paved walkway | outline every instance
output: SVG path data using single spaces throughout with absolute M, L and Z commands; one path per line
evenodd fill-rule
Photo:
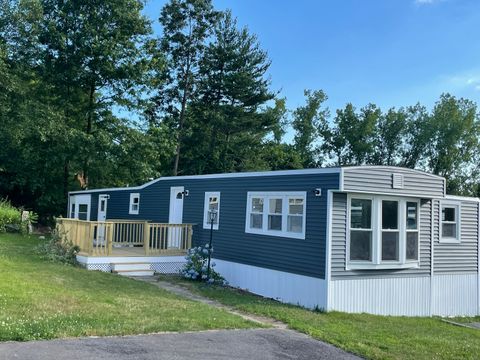
M 150 359 L 161 360 L 214 360 L 218 359 L 233 360 L 251 360 L 260 359 L 264 360 L 321 359 L 360 359 L 355 356 L 326 343 L 319 341 L 300 333 L 287 329 L 287 325 L 283 323 L 270 318 L 240 312 L 233 308 L 191 292 L 187 288 L 163 281 L 159 281 L 157 277 L 143 277 L 136 280 L 142 280 L 186 298 L 201 302 L 224 310 L 248 320 L 271 326 L 271 329 L 229 330 L 224 330 L 176 333 L 166 333 L 134 336 L 63 339 L 47 341 L 17 342 L 0 343 L 0 360 L 21 359 L 28 360 L 75 359 L 118 360 Z
M 107 337 L 42 341 L 0 343 L 0 360 L 20 359 L 25 360 L 58 360 L 62 359 L 77 360 L 93 359 L 98 360 L 193 360 L 215 360 L 219 359 L 232 360 L 249 360 L 260 359 L 264 360 L 353 359 L 357 358 L 330 345 L 314 340 L 308 336 L 284 329 L 258 329 L 256 330 L 230 330 L 184 333 L 175 333 L 119 337 Z
M 219 302 L 194 293 L 182 286 L 165 281 L 161 281 L 156 275 L 151 277 L 137 277 L 133 279 L 144 281 L 185 298 L 199 302 L 222 309 L 232 314 L 237 315 L 247 320 L 266 325 L 279 329 L 287 329 L 287 324 L 277 320 L 270 318 L 248 313 L 241 312 L 232 307 L 223 304 Z

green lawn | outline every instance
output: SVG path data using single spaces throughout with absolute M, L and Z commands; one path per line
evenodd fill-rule
M 166 277 L 171 280 L 188 287 L 195 292 L 246 312 L 267 316 L 283 321 L 291 328 L 300 331 L 318 339 L 328 342 L 353 353 L 372 359 L 480 359 L 480 330 L 471 329 L 448 324 L 437 318 L 418 318 L 377 316 L 365 314 L 349 314 L 336 312 L 326 313 L 313 312 L 299 307 L 282 304 L 276 301 L 262 298 L 248 293 L 226 288 L 207 286 L 196 283 L 187 282 L 176 277 Z
M 0 234 L 0 340 L 25 340 L 96 335 L 115 335 L 147 333 L 165 331 L 183 331 L 213 329 L 247 328 L 258 327 L 258 324 L 248 322 L 239 317 L 203 304 L 183 299 L 159 289 L 152 285 L 111 274 L 91 271 L 42 260 L 33 250 L 40 240 L 35 237 L 28 238 L 17 235 Z

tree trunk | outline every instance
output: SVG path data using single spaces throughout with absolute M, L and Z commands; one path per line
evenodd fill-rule
M 86 134 L 90 135 L 92 134 L 93 122 L 94 104 L 95 98 L 94 100 L 95 90 L 95 84 L 93 81 L 90 86 L 89 93 L 89 108 L 87 117 L 87 121 Z M 89 150 L 85 155 L 82 173 L 83 179 L 82 189 L 88 189 L 89 182 L 88 180 L 90 159 L 89 154 Z

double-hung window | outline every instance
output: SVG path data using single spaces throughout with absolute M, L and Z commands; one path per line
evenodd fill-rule
M 406 204 L 405 214 L 406 218 L 406 261 L 418 261 L 419 257 L 419 232 L 418 209 L 418 202 L 414 201 L 407 201 Z
M 87 204 L 79 204 L 78 207 L 78 219 L 81 220 L 88 220 L 89 210 L 88 211 L 89 205 Z
M 367 261 L 372 261 L 372 200 L 363 198 L 352 198 L 351 203 L 350 210 L 350 260 Z
M 348 195 L 348 209 L 347 254 L 347 269 L 405 268 L 418 266 L 419 254 L 419 201 L 415 199 L 407 199 L 388 197 L 355 195 Z
M 247 199 L 246 232 L 251 233 L 305 239 L 306 213 L 306 192 L 248 192 Z
M 203 229 L 210 229 L 212 226 L 212 217 L 213 219 L 213 229 L 218 230 L 219 226 L 220 206 L 220 192 L 205 192 L 204 212 L 204 216 Z
M 139 213 L 140 198 L 140 194 L 138 193 L 131 193 L 130 196 L 129 210 L 129 214 L 138 215 Z
M 441 203 L 441 231 L 440 242 L 454 242 L 452 243 L 460 242 L 460 204 L 455 202 L 450 202 L 446 201 Z

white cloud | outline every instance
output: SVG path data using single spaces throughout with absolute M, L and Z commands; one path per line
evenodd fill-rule
M 436 3 L 443 1 L 444 0 L 414 0 L 414 3 L 417 5 L 428 5 Z
M 480 70 L 475 71 L 471 71 L 464 73 L 456 74 L 444 77 L 443 82 L 455 88 L 460 89 L 468 89 L 468 88 L 476 90 L 480 90 Z

